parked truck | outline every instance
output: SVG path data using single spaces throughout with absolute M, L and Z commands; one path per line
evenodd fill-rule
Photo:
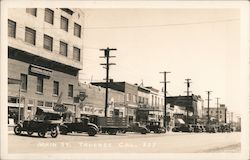
M 128 121 L 127 117 L 104 117 L 94 116 L 90 116 L 90 122 L 96 124 L 98 126 L 101 133 L 108 133 L 110 135 L 116 135 L 118 131 L 119 132 L 123 132 L 127 130 L 128 126 Z

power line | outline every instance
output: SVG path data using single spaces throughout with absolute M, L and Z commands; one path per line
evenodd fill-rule
M 85 27 L 83 26 L 81 30 L 84 31 L 84 30 L 93 29 L 125 29 L 142 28 L 156 28 L 161 27 L 178 26 L 188 25 L 203 24 L 216 23 L 227 22 L 231 22 L 241 20 L 238 18 L 232 18 L 230 19 L 224 19 L 220 20 L 206 21 L 190 22 L 182 23 L 171 23 L 167 24 L 151 25 L 146 25 L 130 26 L 102 26 L 94 27 L 96 26 L 90 27 Z M 60 29 L 62 28 L 56 27 L 33 27 L 31 28 L 44 29 Z M 68 29 L 74 29 L 74 27 L 68 27 Z M 16 26 L 17 28 L 19 27 L 17 26 Z M 19 28 L 21 28 L 20 26 Z

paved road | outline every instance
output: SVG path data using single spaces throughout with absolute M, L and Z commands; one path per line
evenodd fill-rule
M 67 135 L 60 135 L 56 138 L 52 138 L 48 135 L 46 135 L 46 138 L 39 138 L 36 133 L 31 137 L 25 135 L 17 136 L 10 132 L 8 136 L 9 144 L 8 148 L 10 153 L 95 153 L 93 152 L 102 153 L 199 153 L 206 152 L 204 153 L 219 152 L 240 152 L 240 133 L 233 132 L 235 133 L 177 133 L 155 134 L 152 133 L 145 135 L 134 133 L 130 133 L 114 135 L 105 135 L 99 134 L 94 137 L 90 137 L 86 134 L 82 133 L 74 133 Z

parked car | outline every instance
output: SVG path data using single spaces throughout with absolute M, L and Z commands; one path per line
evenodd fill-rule
M 191 125 L 181 124 L 176 126 L 171 130 L 174 132 L 193 132 L 194 130 L 192 126 Z
M 37 132 L 39 137 L 45 137 L 46 133 L 49 132 L 52 138 L 56 138 L 58 134 L 58 127 L 61 122 L 61 115 L 51 109 L 46 109 L 41 107 L 37 107 L 37 110 L 34 119 L 30 120 L 25 120 L 21 122 L 14 127 L 14 132 L 16 135 L 20 135 L 25 130 L 30 137 L 34 132 Z
M 131 123 L 129 126 L 123 133 L 130 132 L 135 132 L 143 134 L 150 133 L 150 130 L 147 128 L 145 128 L 147 127 L 139 124 L 141 123 L 137 122 L 133 122 L 135 123 Z
M 78 133 L 87 132 L 89 136 L 95 136 L 99 130 L 97 125 L 94 124 L 89 122 L 89 118 L 85 117 L 81 117 L 83 118 L 76 118 L 74 122 L 65 122 L 61 125 L 60 126 L 60 133 L 66 135 L 68 133 L 76 132 Z
M 200 125 L 194 124 L 192 125 L 194 132 L 195 132 L 197 133 L 202 132 L 202 127 L 201 129 Z
M 161 123 L 158 121 L 147 121 L 146 123 L 146 127 L 150 132 L 153 131 L 155 133 L 166 133 L 166 128 L 162 127 L 161 128 Z
M 218 131 L 216 126 L 209 125 L 209 127 L 207 124 L 206 128 L 206 132 L 212 133 L 216 133 Z
M 200 125 L 201 130 L 202 132 L 206 132 L 206 129 L 204 125 Z

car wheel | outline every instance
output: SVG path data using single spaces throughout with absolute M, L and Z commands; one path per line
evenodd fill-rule
M 27 131 L 27 132 L 30 137 L 33 133 L 33 131 Z
M 19 125 L 14 127 L 14 132 L 16 135 L 20 135 L 21 133 L 21 127 Z
M 95 136 L 97 133 L 96 129 L 92 127 L 91 126 L 88 130 L 88 135 L 91 136 Z
M 57 128 L 52 128 L 51 131 L 51 136 L 52 138 L 56 138 L 58 135 L 58 133 Z
M 39 137 L 45 137 L 46 132 L 43 131 L 39 131 L 38 134 Z

